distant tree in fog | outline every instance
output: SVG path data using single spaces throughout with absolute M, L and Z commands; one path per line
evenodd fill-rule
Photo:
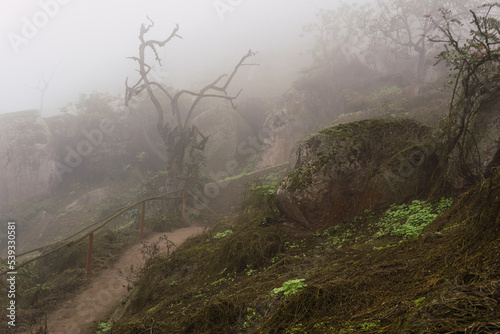
M 377 0 L 378 7 L 376 12 L 370 25 L 369 32 L 375 38 L 381 39 L 396 55 L 405 56 L 417 55 L 417 67 L 416 72 L 419 79 L 423 79 L 423 74 L 426 57 L 431 50 L 436 48 L 436 44 L 432 42 L 428 39 L 438 32 L 437 25 L 443 23 L 438 11 L 442 8 L 455 12 L 455 18 L 460 18 L 468 15 L 470 9 L 477 7 L 479 1 L 473 0 L 387 0 Z M 435 23 L 430 19 L 434 17 Z
M 333 78 L 338 71 L 342 71 L 344 64 L 357 61 L 376 67 L 375 60 L 382 54 L 391 53 L 402 58 L 410 58 L 416 56 L 417 60 L 416 74 L 419 79 L 423 78 L 424 66 L 430 51 L 438 47 L 437 43 L 432 43 L 429 39 L 439 32 L 435 23 L 430 18 L 440 21 L 439 8 L 452 10 L 456 19 L 467 17 L 470 9 L 476 8 L 479 4 L 479 0 L 377 0 L 375 5 L 367 4 L 359 5 L 355 3 L 342 3 L 334 10 L 319 10 L 317 21 L 304 27 L 304 33 L 315 34 L 316 40 L 315 47 L 311 50 L 315 65 L 327 70 Z
M 315 35 L 316 43 L 314 47 L 311 51 L 315 63 L 333 70 L 338 63 L 352 60 L 361 56 L 362 51 L 370 42 L 366 33 L 368 20 L 371 15 L 373 8 L 369 5 L 360 6 L 355 3 L 351 4 L 342 3 L 336 9 L 330 10 L 321 10 L 316 14 L 317 21 L 303 27 L 304 33 Z
M 42 71 L 37 81 L 37 85 L 33 88 L 37 89 L 40 93 L 40 104 L 39 109 L 41 114 L 43 114 L 44 104 L 45 94 L 49 87 L 55 72 L 60 63 L 60 61 L 54 68 L 50 75 L 46 78 L 44 71 Z
M 451 70 L 454 78 L 451 82 L 453 86 L 452 98 L 450 102 L 448 115 L 444 120 L 444 126 L 446 138 L 443 156 L 447 159 L 454 150 L 458 150 L 458 168 L 465 179 L 473 180 L 481 175 L 481 171 L 484 167 L 481 162 L 477 141 L 483 134 L 484 128 L 474 127 L 478 114 L 487 109 L 484 105 L 497 96 L 500 89 L 500 20 L 498 19 L 500 11 L 500 3 L 486 4 L 474 11 L 470 11 L 469 16 L 465 22 L 470 22 L 470 28 L 466 39 L 463 35 L 463 22 L 456 19 L 452 10 L 441 9 L 441 17 L 433 19 L 441 35 L 432 41 L 445 44 L 445 49 L 439 56 L 440 61 L 445 62 Z M 475 166 L 471 166 L 466 161 L 476 160 Z

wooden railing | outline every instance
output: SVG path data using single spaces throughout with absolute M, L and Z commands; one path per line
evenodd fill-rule
M 66 247 L 70 247 L 87 238 L 89 239 L 89 242 L 86 267 L 87 273 L 91 272 L 94 233 L 103 228 L 109 223 L 125 212 L 140 204 L 141 204 L 140 226 L 139 231 L 139 237 L 143 239 L 144 231 L 144 224 L 146 209 L 146 202 L 157 200 L 179 199 L 183 199 L 183 218 L 186 219 L 184 214 L 187 201 L 186 192 L 182 190 L 176 191 L 144 199 L 116 210 L 116 212 L 110 216 L 87 227 L 64 239 L 65 243 L 45 253 L 17 265 L 13 268 L 0 272 L 0 277 L 16 270 L 42 258 L 46 257 Z M 54 247 L 57 244 L 51 244 L 24 252 L 20 254 L 16 254 L 17 258 L 48 248 Z M 182 192 L 183 196 L 172 196 L 173 194 Z M 83 234 L 82 236 L 78 237 L 76 236 Z
M 221 217 L 202 202 L 189 191 L 179 190 L 176 191 L 144 199 L 115 210 L 115 213 L 108 217 L 84 228 L 63 240 L 63 244 L 56 247 L 57 243 L 36 248 L 20 254 L 16 254 L 17 258 L 49 248 L 55 247 L 54 249 L 28 260 L 8 270 L 0 272 L 0 277 L 11 273 L 15 273 L 16 270 L 42 258 L 49 256 L 64 248 L 73 246 L 88 237 L 88 248 L 86 266 L 87 275 L 91 273 L 92 267 L 93 244 L 95 232 L 103 228 L 112 221 L 116 221 L 115 219 L 125 212 L 140 204 L 141 204 L 141 209 L 139 233 L 139 238 L 143 238 L 144 234 L 144 225 L 146 210 L 146 203 L 150 201 L 159 200 L 178 199 L 182 199 L 182 217 L 185 224 L 187 221 L 187 194 L 211 212 L 211 213 L 220 218 Z M 2 313 L 0 309 L 0 333 L 2 329 L 1 324 Z M 182 192 L 182 196 L 171 196 L 173 195 Z M 0 292 L 0 306 L 1 304 L 1 290 Z

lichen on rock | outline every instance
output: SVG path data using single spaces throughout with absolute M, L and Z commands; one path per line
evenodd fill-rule
M 277 198 L 278 207 L 288 217 L 309 229 L 315 229 L 351 219 L 368 209 L 375 209 L 387 204 L 401 201 L 405 198 L 414 197 L 422 193 L 438 161 L 433 144 L 430 144 L 432 128 L 412 120 L 389 120 L 373 119 L 334 126 L 300 142 L 292 156 L 290 164 L 292 169 L 278 189 Z

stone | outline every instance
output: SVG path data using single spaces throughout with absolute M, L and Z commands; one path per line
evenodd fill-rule
M 434 145 L 429 143 L 432 128 L 412 120 L 386 120 L 372 119 L 335 126 L 322 131 L 300 142 L 293 153 L 290 162 L 291 171 L 277 189 L 277 206 L 285 216 L 311 230 L 344 222 L 353 218 L 367 210 L 372 210 L 415 196 L 425 191 L 425 185 L 437 164 L 437 159 Z

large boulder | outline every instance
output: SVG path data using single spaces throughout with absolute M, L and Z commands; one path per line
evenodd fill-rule
M 475 117 L 470 129 L 474 136 L 468 136 L 467 141 L 464 146 L 469 148 L 469 153 L 465 157 L 465 166 L 460 166 L 467 171 L 471 173 L 477 179 L 481 179 L 481 175 L 487 177 L 491 175 L 491 168 L 500 165 L 500 90 L 497 90 L 488 101 L 484 103 L 481 109 Z M 455 184 L 467 183 L 459 174 L 455 180 Z M 460 159 L 455 155 L 456 163 L 460 164 Z
M 334 126 L 300 142 L 292 155 L 290 163 L 292 170 L 280 185 L 277 192 L 277 203 L 280 210 L 291 219 L 312 230 L 352 219 L 366 210 L 372 210 L 422 194 L 426 189 L 426 183 L 437 165 L 438 160 L 431 139 L 431 128 L 413 120 L 379 120 L 373 119 Z

